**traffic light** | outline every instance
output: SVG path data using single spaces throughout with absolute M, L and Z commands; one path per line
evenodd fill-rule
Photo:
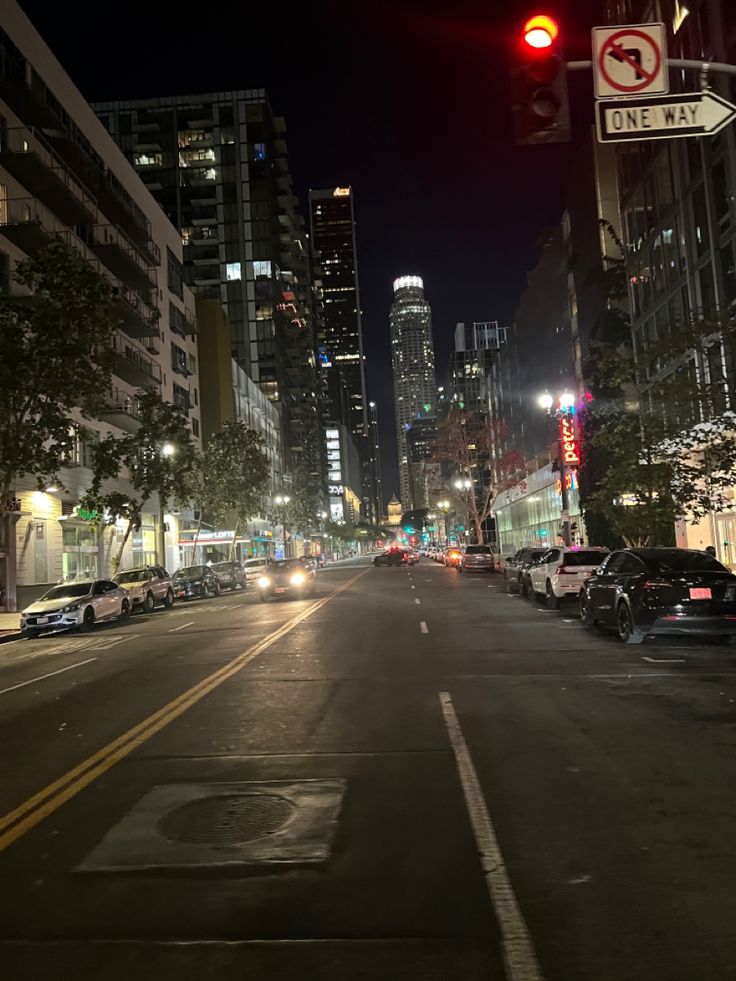
M 547 15 L 535 15 L 525 22 L 515 44 L 511 76 L 514 134 L 516 143 L 522 145 L 567 142 L 570 138 L 570 118 L 565 60 L 559 35 L 559 25 L 555 19 Z

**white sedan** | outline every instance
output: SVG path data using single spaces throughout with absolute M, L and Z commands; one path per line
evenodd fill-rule
M 23 636 L 31 638 L 42 632 L 70 628 L 91 629 L 96 622 L 116 618 L 128 618 L 131 610 L 131 600 L 126 590 L 109 580 L 98 579 L 86 581 L 75 581 L 54 586 L 21 613 L 21 628 Z

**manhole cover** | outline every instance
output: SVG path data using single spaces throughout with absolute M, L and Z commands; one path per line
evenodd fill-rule
M 170 841 L 206 845 L 234 845 L 258 839 L 281 829 L 291 816 L 294 808 L 290 802 L 279 796 L 233 795 L 224 795 L 189 801 L 162 816 L 157 823 L 157 830 Z

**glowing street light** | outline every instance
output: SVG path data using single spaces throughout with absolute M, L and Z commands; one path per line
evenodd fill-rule
M 459 490 L 466 491 L 470 490 L 472 487 L 472 481 L 467 477 L 465 478 L 459 478 L 454 481 L 454 487 Z
M 552 407 L 554 403 L 554 399 L 552 395 L 548 393 L 544 393 L 538 397 L 538 403 L 540 407 L 546 411 L 549 411 Z
M 176 447 L 172 443 L 168 442 L 161 447 L 161 455 L 167 458 L 173 457 L 176 453 Z

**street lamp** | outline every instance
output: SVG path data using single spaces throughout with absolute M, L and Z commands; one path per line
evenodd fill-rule
M 556 433 L 558 464 L 561 489 L 562 527 L 563 544 L 569 547 L 572 543 L 571 525 L 569 506 L 569 496 L 566 479 L 566 463 L 561 432 Z M 567 418 L 571 422 L 574 412 L 576 397 L 571 391 L 565 390 L 556 398 L 547 392 L 539 396 L 537 401 L 540 407 L 547 412 L 548 419 L 552 418 L 558 421 Z
M 165 517 L 166 497 L 163 488 L 159 488 L 159 542 L 160 562 L 162 566 L 166 566 L 166 537 Z M 163 459 L 169 462 L 176 454 L 177 450 L 175 445 L 170 442 L 166 442 L 160 448 L 160 454 Z
M 290 496 L 284 494 L 280 494 L 274 497 L 274 502 L 277 508 L 283 508 L 282 519 L 282 525 L 284 545 L 284 557 L 287 557 L 287 546 L 286 511 L 286 507 L 291 500 Z

